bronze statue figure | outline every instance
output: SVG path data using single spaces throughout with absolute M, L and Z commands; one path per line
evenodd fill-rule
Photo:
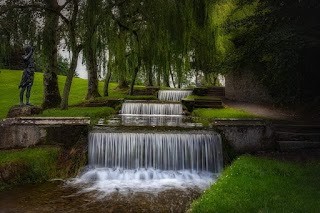
M 26 105 L 31 105 L 29 101 L 30 97 L 31 88 L 33 84 L 34 77 L 35 67 L 34 61 L 32 57 L 34 50 L 34 49 L 32 46 L 28 45 L 25 49 L 25 55 L 23 56 L 24 64 L 24 69 L 21 81 L 19 87 L 20 89 L 21 87 L 20 94 L 20 105 L 24 105 L 23 98 L 25 90 L 26 90 Z

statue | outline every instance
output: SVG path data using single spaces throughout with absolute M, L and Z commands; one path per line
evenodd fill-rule
M 31 88 L 33 84 L 34 78 L 35 66 L 34 61 L 32 57 L 34 51 L 34 47 L 33 47 L 30 45 L 29 45 L 25 47 L 25 55 L 23 56 L 24 64 L 24 69 L 22 77 L 20 84 L 18 88 L 21 88 L 20 93 L 20 105 L 22 106 L 24 105 L 23 98 L 25 90 L 26 90 L 26 105 L 32 106 L 29 101 L 30 97 Z

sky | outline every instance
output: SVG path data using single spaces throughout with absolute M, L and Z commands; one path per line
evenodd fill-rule
M 88 74 L 86 69 L 86 65 L 84 64 L 82 64 L 83 58 L 83 56 L 82 52 L 80 52 L 77 65 L 76 72 L 80 78 L 84 79 L 88 79 Z M 61 49 L 59 49 L 59 54 L 63 57 L 69 60 L 69 63 L 71 60 L 71 55 L 68 51 Z

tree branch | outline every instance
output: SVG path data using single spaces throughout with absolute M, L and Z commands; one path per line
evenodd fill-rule
M 63 5 L 59 6 L 59 11 L 63 10 L 72 0 L 66 0 L 66 1 Z
M 58 11 L 51 8 L 40 5 L 34 4 L 30 5 L 15 5 L 8 7 L 3 7 L 0 11 L 0 16 L 9 11 L 10 10 L 17 9 L 21 9 L 32 8 L 40 10 L 44 10 L 48 12 L 50 12 L 57 15 L 67 24 L 69 24 L 69 20 L 63 15 Z

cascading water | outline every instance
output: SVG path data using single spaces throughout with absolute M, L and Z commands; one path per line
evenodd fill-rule
M 85 191 L 100 191 L 108 194 L 114 192 L 128 193 L 133 191 L 142 192 L 157 192 L 169 189 L 185 188 L 198 188 L 203 189 L 209 186 L 212 181 L 218 176 L 222 169 L 222 152 L 221 139 L 219 134 L 202 130 L 181 131 L 181 129 L 177 130 L 172 130 L 171 126 L 179 126 L 182 120 L 183 108 L 181 103 L 162 103 L 150 101 L 127 101 L 122 105 L 121 114 L 121 123 L 126 126 L 131 125 L 135 126 L 136 132 L 132 132 L 132 128 L 128 127 L 125 128 L 126 132 L 112 128 L 105 128 L 97 130 L 98 128 L 89 134 L 89 163 L 88 170 L 79 177 L 70 182 L 73 184 L 83 184 L 87 185 Z M 193 92 L 192 91 L 159 91 L 159 99 L 167 101 L 179 101 Z M 155 126 L 170 126 L 171 130 L 166 132 L 140 128 L 145 124 Z
M 158 99 L 162 101 L 181 101 L 182 98 L 186 98 L 188 96 L 192 94 L 192 90 L 160 90 L 158 93 Z
M 140 115 L 182 115 L 183 111 L 182 105 L 180 104 L 176 104 L 172 103 L 168 104 L 157 103 L 141 102 L 126 102 L 122 104 L 121 114 Z
M 163 170 L 189 170 L 198 172 L 207 171 L 215 173 L 219 173 L 222 167 L 221 156 L 221 143 L 220 136 L 216 134 L 212 134 L 199 133 L 195 134 L 165 133 L 91 133 L 89 137 L 89 165 L 96 167 L 119 168 L 126 169 L 151 168 Z
M 90 169 L 72 183 L 80 183 L 91 184 L 87 190 L 97 190 L 109 193 L 116 191 L 120 192 L 141 191 L 155 192 L 173 188 L 181 188 L 191 187 L 206 188 L 222 170 L 222 152 L 220 135 L 201 131 L 195 131 L 182 133 L 174 132 L 161 132 L 157 133 L 151 132 L 144 133 L 138 132 L 134 133 L 104 132 L 92 132 L 89 136 L 89 161 Z

